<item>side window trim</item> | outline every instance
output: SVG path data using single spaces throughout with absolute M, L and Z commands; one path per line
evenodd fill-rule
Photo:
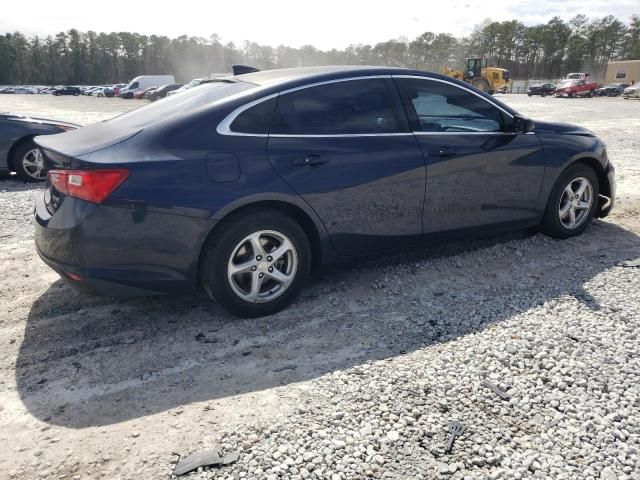
M 437 134 L 459 134 L 459 132 L 426 132 L 414 131 L 404 132 L 382 133 L 338 134 L 260 134 L 236 132 L 229 128 L 238 115 L 250 108 L 258 104 L 279 96 L 305 89 L 328 84 L 369 79 L 387 79 L 404 78 L 438 82 L 450 85 L 472 94 L 498 109 L 510 119 L 514 118 L 511 113 L 472 90 L 447 80 L 417 75 L 370 75 L 366 76 L 350 77 L 323 81 L 292 88 L 268 95 L 239 106 L 225 117 L 216 128 L 217 133 L 223 135 L 234 136 L 289 138 L 328 138 L 351 137 L 394 136 L 424 135 Z M 504 134 L 511 135 L 507 132 L 465 132 L 465 134 Z M 396 112 L 400 117 L 403 113 L 410 118 L 409 112 L 405 111 Z M 396 97 L 394 97 L 394 107 L 397 111 Z M 393 97 L 393 92 L 389 92 Z
M 254 133 L 234 132 L 230 127 L 237 117 L 245 111 L 259 104 L 270 100 L 279 96 L 279 93 L 275 93 L 257 99 L 238 107 L 225 117 L 218 125 L 216 129 L 217 133 L 222 135 L 237 136 L 260 137 L 268 137 L 268 134 Z
M 351 137 L 394 136 L 409 136 L 413 134 L 410 131 L 402 132 L 378 133 L 342 134 L 260 134 L 237 132 L 231 130 L 230 126 L 237 117 L 246 110 L 258 104 L 279 96 L 309 88 L 330 84 L 351 81 L 374 79 L 391 79 L 391 75 L 371 75 L 367 76 L 350 77 L 317 82 L 292 88 L 260 98 L 240 106 L 227 115 L 218 125 L 216 129 L 218 134 L 232 136 L 268 137 L 281 138 L 328 138 Z M 387 84 L 390 97 L 392 97 L 394 110 L 404 129 L 406 120 L 405 111 L 399 111 L 395 96 L 391 86 Z

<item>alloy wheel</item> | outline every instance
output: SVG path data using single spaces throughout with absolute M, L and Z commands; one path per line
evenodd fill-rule
M 284 293 L 290 286 L 295 278 L 298 266 L 298 255 L 292 242 L 285 234 L 272 230 L 261 230 L 247 236 L 239 242 L 233 250 L 227 265 L 227 278 L 234 293 L 247 302 L 256 303 L 270 302 Z
M 570 182 L 565 188 L 560 198 L 558 213 L 560 221 L 563 227 L 570 230 L 578 228 L 588 218 L 593 202 L 593 187 L 590 181 L 584 177 L 577 177 Z
M 37 148 L 35 148 L 30 150 L 25 153 L 22 159 L 22 165 L 25 172 L 32 178 L 36 180 L 42 180 L 46 178 L 46 171 L 44 167 L 44 160 L 41 151 Z

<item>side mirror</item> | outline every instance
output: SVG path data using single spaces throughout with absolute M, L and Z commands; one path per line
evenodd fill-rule
M 527 133 L 535 131 L 535 125 L 534 121 L 528 118 L 521 117 L 516 115 L 513 120 L 513 131 L 516 133 Z

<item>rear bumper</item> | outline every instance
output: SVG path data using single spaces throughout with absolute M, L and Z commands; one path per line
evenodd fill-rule
M 195 290 L 199 252 L 206 235 L 205 226 L 192 218 L 146 211 L 143 215 L 135 210 L 94 204 L 68 197 L 52 216 L 46 208 L 43 194 L 37 200 L 34 215 L 35 242 L 38 253 L 45 263 L 58 273 L 69 284 L 84 291 L 111 296 L 132 296 L 162 294 L 186 294 Z M 174 232 L 182 232 L 178 237 Z
M 37 247 L 37 251 L 41 259 L 51 268 L 68 284 L 81 291 L 92 294 L 116 297 L 128 297 L 158 295 L 168 292 L 147 289 L 145 284 L 131 283 L 127 275 L 123 275 L 108 269 L 98 269 L 83 267 L 61 263 L 48 258 Z M 100 277 L 115 278 L 115 280 L 106 280 Z M 158 288 L 153 285 L 152 288 Z

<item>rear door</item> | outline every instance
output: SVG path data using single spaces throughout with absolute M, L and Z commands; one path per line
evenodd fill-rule
M 338 251 L 345 256 L 400 246 L 417 241 L 422 233 L 422 214 L 425 184 L 425 162 L 414 136 L 410 133 L 397 91 L 389 77 L 341 79 L 296 89 L 279 95 L 268 141 L 268 159 L 280 175 L 315 211 L 322 220 Z
M 468 89 L 440 79 L 395 76 L 414 133 L 427 161 L 427 180 L 423 223 L 425 234 L 498 224 L 529 221 L 538 217 L 537 203 L 544 174 L 544 151 L 541 143 L 535 134 L 513 133 L 511 127 L 512 115 Z

